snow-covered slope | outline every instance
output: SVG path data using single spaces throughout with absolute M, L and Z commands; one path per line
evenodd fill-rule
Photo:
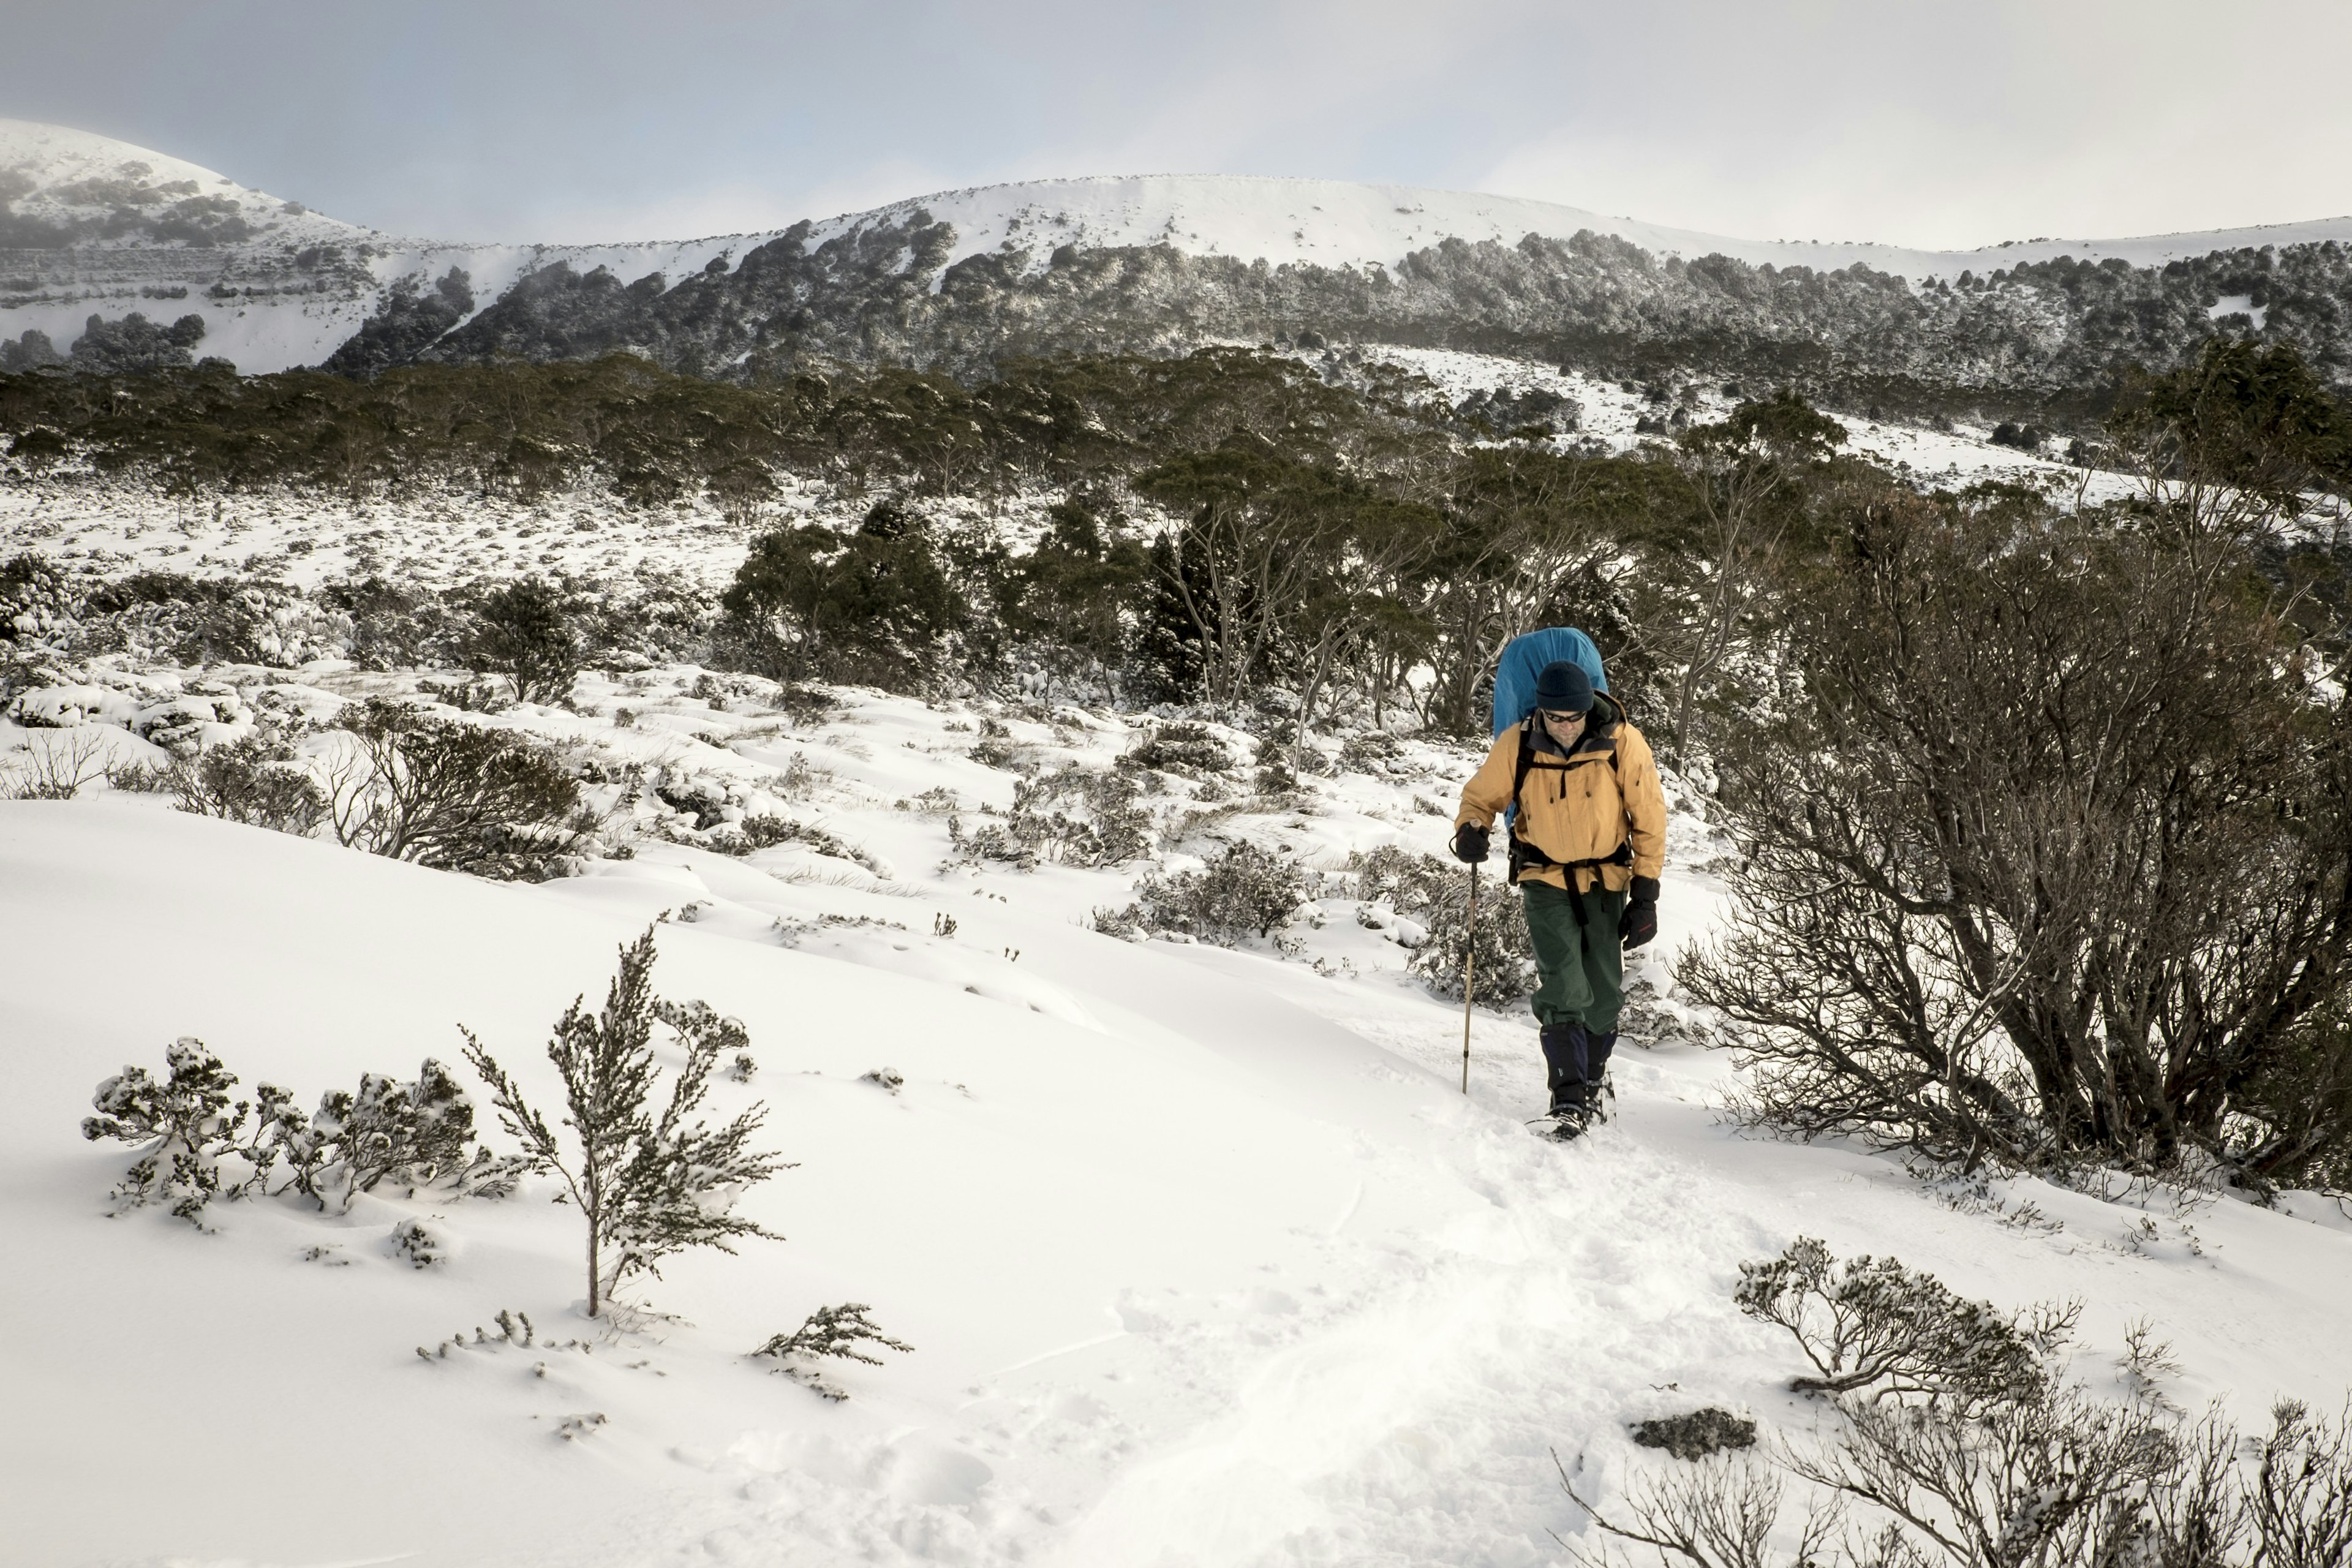
M 656 838 L 584 875 L 534 887 L 488 884 L 173 811 L 152 795 L 0 804 L 0 1216 L 12 1281 L 0 1297 L 0 1562 L 15 1564 L 422 1561 L 443 1564 L 1054 1564 L 1067 1568 L 1366 1563 L 1520 1568 L 1585 1528 L 1556 1484 L 1551 1449 L 1606 1498 L 1672 1460 L 1630 1444 L 1625 1422 L 1715 1402 L 1801 1430 L 1818 1412 L 1784 1392 L 1794 1350 L 1730 1306 L 1736 1266 L 1810 1233 L 1844 1252 L 1890 1253 L 2005 1306 L 2070 1295 L 2086 1301 L 2077 1371 L 2110 1390 L 2127 1321 L 2145 1318 L 2179 1357 L 2167 1396 L 2255 1418 L 2282 1392 L 2332 1409 L 2352 1382 L 2352 1226 L 2330 1210 L 2107 1202 L 2029 1182 L 1923 1188 L 1892 1160 L 1739 1137 L 1709 1109 L 1730 1070 L 1664 995 L 1667 954 L 1717 918 L 1708 829 L 1685 811 L 1674 820 L 1659 947 L 1640 957 L 1616 1121 L 1569 1149 L 1529 1137 L 1541 1078 L 1524 1016 L 1480 1015 L 1467 1098 L 1458 1091 L 1461 1016 L 1411 979 L 1393 916 L 1330 889 L 1279 951 L 1118 942 L 1087 927 L 1139 869 L 952 864 L 941 791 L 973 822 L 1009 806 L 1019 774 L 970 754 L 983 716 L 1030 764 L 1105 766 L 1136 737 L 1130 720 L 1071 707 L 982 710 L 847 691 L 831 714 L 798 720 L 680 668 L 583 681 L 574 710 L 524 709 L 498 719 L 606 759 L 689 769 L 789 796 L 870 863 L 791 844 L 739 859 Z M 784 1240 L 677 1260 L 647 1294 L 667 1314 L 621 1331 L 577 1316 L 576 1216 L 538 1182 L 507 1202 L 364 1198 L 345 1216 L 281 1199 L 215 1204 L 203 1234 L 152 1209 L 104 1217 L 126 1152 L 76 1135 L 93 1083 L 192 1033 L 245 1076 L 313 1095 L 456 1051 L 464 1023 L 547 1099 L 546 1029 L 573 994 L 600 995 L 615 948 L 661 915 L 658 989 L 743 1018 L 759 1073 L 715 1089 L 722 1114 L 764 1098 L 770 1143 L 800 1163 L 745 1200 Z M 1380 842 L 1433 847 L 1466 752 L 1408 742 L 1383 770 L 1311 777 L 1298 806 L 1221 813 L 1203 834 L 1249 837 L 1317 867 Z M 742 1353 L 821 1303 L 859 1300 L 914 1353 L 845 1370 L 842 1405 L 767 1373 Z M 213 679 L 301 706 L 415 683 L 322 664 L 299 672 L 215 669 Z M 0 723 L 0 753 L 94 735 L 127 761 L 145 744 L 102 725 L 27 733 Z M 420 1216 L 446 1238 L 447 1260 L 418 1270 L 389 1249 L 394 1226 Z M 501 1310 L 529 1314 L 538 1342 L 474 1342 Z
M 1859 264 L 1918 282 L 2067 255 L 2092 261 L 2116 256 L 2137 267 L 2225 249 L 2352 239 L 2352 216 L 2242 229 L 2110 239 L 2033 239 L 1964 250 L 1924 250 L 1876 243 L 1743 239 L 1675 228 L 1553 203 L 1501 195 L 1323 180 L 1230 175 L 1155 175 L 1034 181 L 939 193 L 815 224 L 813 242 L 884 225 L 902 225 L 919 211 L 953 225 L 959 237 L 950 259 L 1007 248 L 1025 249 L 1038 267 L 1062 244 L 1091 247 L 1165 244 L 1190 254 L 1323 266 L 1393 266 L 1408 255 L 1451 238 L 1515 244 L 1528 234 L 1564 240 L 1582 231 L 1619 237 L 1655 255 L 1693 258 L 1717 253 L 1754 265 L 1837 269 Z
M 61 127 L 0 120 L 0 341 L 37 331 L 68 353 L 94 312 L 114 321 L 134 310 L 160 322 L 194 314 L 205 326 L 192 355 L 224 357 L 249 374 L 323 363 L 384 307 L 396 284 L 428 289 L 453 269 L 465 274 L 471 304 L 436 329 L 453 328 L 498 301 L 524 276 L 561 264 L 582 277 L 604 268 L 624 283 L 657 274 L 668 284 L 738 260 L 787 231 L 599 247 L 405 239 L 321 216 L 164 153 Z M 1178 174 L 1047 180 L 939 193 L 806 225 L 805 247 L 898 233 L 923 216 L 955 231 L 938 268 L 979 256 L 1000 258 L 1013 276 L 1036 277 L 1059 252 L 1164 245 L 1187 255 L 1326 268 L 1389 267 L 1449 239 L 1515 245 L 1529 234 L 1564 241 L 1580 232 L 1616 237 L 1657 257 L 1726 256 L 1748 264 L 1834 269 L 1861 265 L 1920 282 L 2069 255 L 2080 259 L 2121 258 L 2139 268 L 2222 250 L 2352 239 L 2352 218 L 2121 240 L 2039 239 L 1964 251 L 1925 251 L 1870 243 L 1742 239 L 1680 230 L 1559 205 L 1498 195 L 1291 178 Z

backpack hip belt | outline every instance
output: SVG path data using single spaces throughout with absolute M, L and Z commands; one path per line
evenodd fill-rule
M 1514 834 L 1509 842 L 1508 881 L 1516 887 L 1525 870 L 1556 867 L 1561 869 L 1577 922 L 1580 928 L 1589 923 L 1582 899 L 1575 884 L 1579 871 L 1597 870 L 1608 866 L 1630 866 L 1634 858 L 1629 839 L 1623 840 L 1610 855 L 1567 862 L 1557 861 L 1537 847 Z

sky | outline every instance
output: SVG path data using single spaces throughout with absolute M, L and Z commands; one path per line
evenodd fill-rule
M 2352 214 L 2352 95 L 2340 90 L 2340 61 L 2352 57 L 2352 6 L 2342 0 L 2045 0 L 1930 5 L 1909 0 L 1194 0 L 1180 6 L 1097 0 L 866 0 L 854 5 L 741 0 L 1 0 L 0 117 L 56 122 L 152 147 L 339 217 L 416 237 L 590 243 L 770 228 L 943 189 L 1064 174 L 1234 173 L 1389 182 L 1528 196 L 1720 235 L 1959 247 L 2033 237 L 2104 238 Z

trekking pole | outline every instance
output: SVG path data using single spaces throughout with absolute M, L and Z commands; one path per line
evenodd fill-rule
M 1465 957 L 1465 993 L 1462 1077 L 1462 1092 L 1466 1098 L 1470 1061 L 1470 1045 L 1475 973 L 1475 929 L 1479 865 L 1474 861 L 1471 868 L 1467 926 Z

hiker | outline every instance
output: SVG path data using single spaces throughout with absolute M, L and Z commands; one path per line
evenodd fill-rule
M 1472 865 L 1486 860 L 1496 816 L 1516 805 L 1509 838 L 1508 880 L 1519 887 L 1540 980 L 1531 1004 L 1540 1026 L 1555 1135 L 1572 1139 L 1595 1117 L 1622 1004 L 1622 952 L 1654 939 L 1665 831 L 1664 801 L 1650 745 L 1619 704 L 1575 661 L 1545 665 L 1536 679 L 1534 711 L 1497 735 L 1484 764 L 1463 788 L 1453 846 L 1455 858 Z

